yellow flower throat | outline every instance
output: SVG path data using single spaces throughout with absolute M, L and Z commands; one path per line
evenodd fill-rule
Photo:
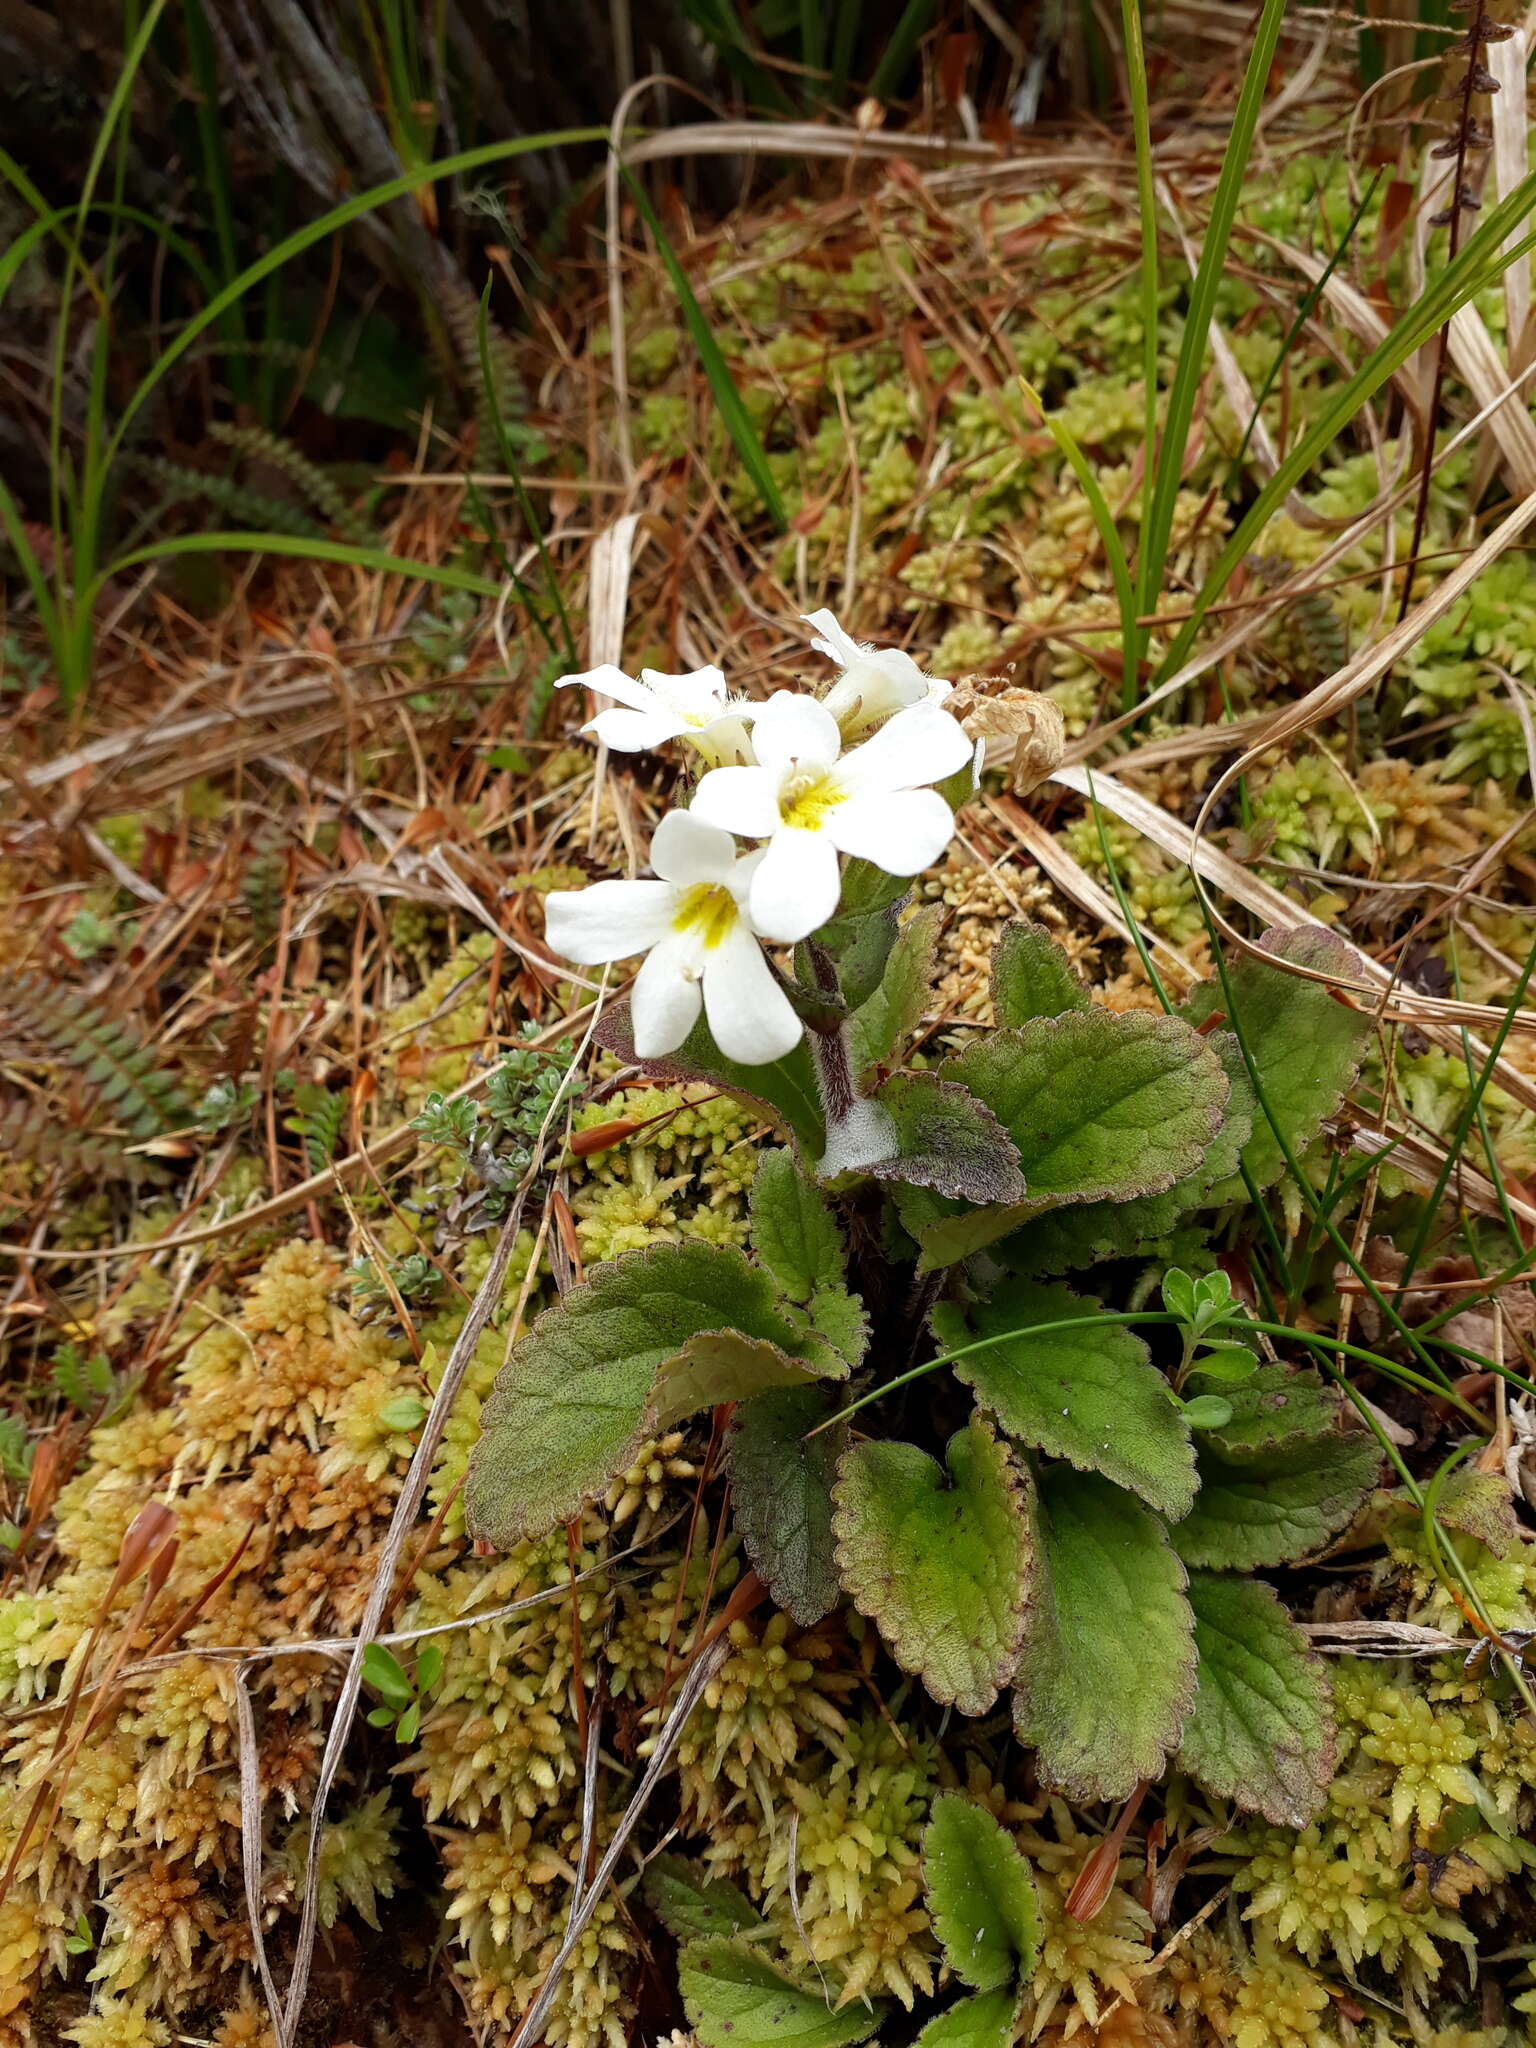
M 681 895 L 673 917 L 673 930 L 680 934 L 696 936 L 707 950 L 717 948 L 731 932 L 739 914 L 737 903 L 729 890 L 721 885 L 705 883 L 692 886 Z

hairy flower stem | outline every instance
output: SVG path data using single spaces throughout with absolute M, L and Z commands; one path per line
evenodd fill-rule
M 845 1019 L 827 1031 L 812 1029 L 806 1033 L 826 1129 L 826 1148 L 818 1170 L 826 1177 L 868 1166 L 892 1156 L 898 1147 L 895 1127 L 888 1113 L 879 1104 L 859 1095 L 853 1068 L 849 1028 Z M 825 949 L 807 941 L 806 949 L 818 992 L 842 1002 L 834 961 Z

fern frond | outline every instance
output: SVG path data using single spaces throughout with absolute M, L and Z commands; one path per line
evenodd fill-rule
M 439 306 L 464 374 L 476 395 L 477 445 L 483 457 L 492 456 L 498 445 L 497 422 L 498 415 L 514 449 L 529 438 L 520 421 L 526 405 L 526 389 L 511 342 L 500 328 L 486 320 L 486 353 L 490 361 L 492 389 L 487 388 L 480 347 L 481 303 L 469 290 L 448 288 Z
M 371 537 L 367 527 L 357 516 L 332 477 L 305 456 L 290 440 L 259 426 L 215 422 L 208 427 L 209 436 L 249 460 L 265 463 L 281 472 L 330 526 L 350 539 L 365 543 Z
M 348 1108 L 347 1093 L 333 1093 L 318 1083 L 303 1083 L 295 1091 L 296 1110 L 287 1120 L 290 1129 L 304 1140 L 307 1159 L 312 1173 L 322 1173 L 337 1155 Z
M 51 1367 L 50 1380 L 55 1389 L 81 1414 L 89 1414 L 117 1392 L 117 1380 L 109 1361 L 103 1354 L 84 1355 L 76 1345 L 66 1343 L 60 1347 Z
M 15 972 L 0 987 L 0 1012 L 37 1040 L 55 1063 L 78 1073 L 90 1093 L 124 1123 L 136 1138 L 147 1138 L 192 1122 L 193 1113 L 177 1082 L 157 1065 L 153 1052 L 125 1023 L 109 1016 L 82 991 L 29 972 Z
M 0 1102 L 0 1157 L 59 1168 L 69 1175 L 96 1179 L 123 1178 L 129 1170 L 122 1142 L 110 1135 L 61 1123 L 47 1113 L 47 1106 L 30 1097 Z
M 241 525 L 308 539 L 324 538 L 320 524 L 295 506 L 253 490 L 227 476 L 201 470 L 157 456 L 141 456 L 136 466 L 167 493 L 167 502 L 204 502 L 231 515 Z

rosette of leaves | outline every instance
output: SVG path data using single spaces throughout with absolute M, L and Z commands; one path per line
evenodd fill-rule
M 846 912 L 802 950 L 798 976 L 810 1030 L 836 1037 L 848 1076 L 893 1135 L 891 1157 L 825 1178 L 826 1065 L 802 1045 L 773 1067 L 736 1070 L 714 1053 L 704 1028 L 657 1071 L 701 1077 L 750 1097 L 789 1142 L 765 1149 L 752 1190 L 750 1249 L 662 1242 L 594 1269 L 516 1345 L 486 1406 L 465 1495 L 473 1533 L 502 1548 L 549 1531 L 598 1497 L 645 1439 L 704 1409 L 728 1410 L 732 1510 L 748 1556 L 780 1607 L 807 1626 L 846 1600 L 876 1624 L 893 1658 L 940 1704 L 981 1716 L 1006 1692 L 1043 1780 L 1081 1799 L 1117 1799 L 1174 1764 L 1218 1794 L 1287 1824 L 1304 1825 L 1325 1791 L 1334 1747 L 1325 1686 L 1300 1632 L 1256 1573 L 1316 1553 L 1347 1524 L 1377 1476 L 1377 1450 L 1316 1373 L 1255 1356 L 1235 1374 L 1244 1311 L 1229 1297 L 1176 1358 L 1156 1353 L 1172 1318 L 1115 1310 L 1091 1284 L 1101 1272 L 1119 1289 L 1169 1238 L 1198 1243 L 1316 1142 L 1356 1073 L 1367 1025 L 1318 984 L 1249 958 L 1174 1015 L 1114 1014 L 1095 1006 L 1040 927 L 1010 926 L 994 962 L 995 1027 L 932 1067 L 906 1058 L 929 998 L 936 927 L 855 886 Z M 1348 954 L 1309 932 L 1265 936 L 1275 959 L 1347 970 Z

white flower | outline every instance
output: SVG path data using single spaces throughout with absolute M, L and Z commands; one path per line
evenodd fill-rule
M 953 717 L 927 703 L 896 713 L 872 738 L 841 757 L 841 735 L 835 718 L 822 702 L 781 691 L 760 708 L 752 736 L 758 765 L 722 767 L 704 775 L 693 801 L 693 817 L 739 834 L 770 841 L 750 881 L 749 908 L 756 931 L 773 941 L 790 942 L 805 937 L 835 914 L 840 892 L 839 852 L 863 858 L 895 875 L 914 875 L 938 859 L 954 834 L 953 813 L 942 795 L 927 786 L 972 762 L 972 743 Z
M 802 1036 L 801 1023 L 768 966 L 746 911 L 748 888 L 761 853 L 738 858 L 731 835 L 681 810 L 665 816 L 654 834 L 650 858 L 658 880 L 605 881 L 579 892 L 552 891 L 545 900 L 546 937 L 553 951 L 580 965 L 598 964 L 647 953 L 631 994 L 631 1017 L 635 1050 L 639 1058 L 660 1057 L 681 1045 L 704 1009 L 716 1045 L 730 1059 L 755 1066 L 783 1057 Z
M 713 666 L 676 676 L 643 669 L 637 682 L 609 663 L 594 670 L 561 678 L 557 687 L 582 686 L 614 699 L 620 707 L 601 711 L 583 727 L 616 751 L 630 752 L 654 749 L 670 739 L 681 738 L 693 744 L 713 766 L 729 760 L 749 761 L 752 757 L 746 726 L 759 708 L 747 700 L 728 697 L 722 670 Z
M 909 654 L 897 648 L 879 649 L 858 644 L 843 630 L 831 610 L 823 609 L 802 618 L 821 635 L 811 642 L 815 649 L 838 663 L 844 672 L 820 701 L 837 721 L 846 742 L 875 729 L 896 712 L 921 704 L 941 705 L 954 686 L 947 681 L 927 676 Z

